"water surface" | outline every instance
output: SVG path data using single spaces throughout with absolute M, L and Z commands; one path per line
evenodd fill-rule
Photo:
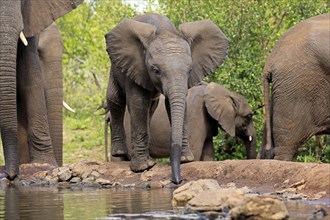
M 163 188 L 165 189 L 151 189 L 113 188 L 109 189 L 81 188 L 75 189 L 37 188 L 26 187 L 18 189 L 14 188 L 9 188 L 5 190 L 0 190 L 0 219 L 8 219 L 12 220 L 17 219 L 84 219 L 185 219 L 206 219 L 201 216 L 192 215 L 188 216 L 174 216 L 171 202 L 173 189 Z M 290 219 L 304 220 L 305 219 L 314 219 L 313 212 L 316 206 L 321 206 L 330 214 L 330 200 L 308 201 L 295 201 L 285 202 L 290 214 Z M 329 219 L 328 216 L 322 219 Z

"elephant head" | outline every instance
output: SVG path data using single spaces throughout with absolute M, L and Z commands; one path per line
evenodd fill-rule
M 107 50 L 114 65 L 131 80 L 151 93 L 161 93 L 165 95 L 168 112 L 170 119 L 172 128 L 171 141 L 171 159 L 173 178 L 174 182 L 178 182 L 180 178 L 180 162 L 182 146 L 186 144 L 183 136 L 187 135 L 186 116 L 186 97 L 188 88 L 198 83 L 202 78 L 216 69 L 223 61 L 226 56 L 229 43 L 226 37 L 217 26 L 208 20 L 181 24 L 179 27 L 180 34 L 171 22 L 167 17 L 156 14 L 149 14 L 140 16 L 133 19 L 125 19 L 106 35 Z
M 236 136 L 243 140 L 246 148 L 246 154 L 248 159 L 256 159 L 256 133 L 252 118 L 253 113 L 246 99 L 240 94 L 234 93 L 219 85 L 215 83 L 209 83 L 206 88 L 204 92 L 204 96 L 205 104 L 207 110 L 211 117 L 218 121 L 221 128 L 232 137 Z
M 17 51 L 25 46 L 21 43 L 18 44 L 18 37 L 22 36 L 23 42 L 26 46 L 26 50 L 32 51 L 32 53 L 36 53 L 37 49 L 37 45 L 35 42 L 34 36 L 50 25 L 56 18 L 62 16 L 76 7 L 83 0 L 46 0 L 40 1 L 28 0 L 14 1 L 1 1 L 0 10 L 0 98 L 0 121 L 1 135 L 4 149 L 5 163 L 5 175 L 11 179 L 15 177 L 18 173 L 18 166 L 19 162 L 17 133 L 18 131 L 17 119 L 16 68 L 20 68 L 20 64 L 17 58 Z M 27 38 L 23 37 L 24 34 Z

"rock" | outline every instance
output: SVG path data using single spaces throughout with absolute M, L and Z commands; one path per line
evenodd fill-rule
M 323 218 L 328 215 L 326 211 L 325 212 L 324 208 L 319 205 L 316 205 L 314 209 L 313 214 L 314 219 L 320 218 L 319 219 Z
M 325 195 L 326 195 L 327 192 L 326 191 L 322 191 L 317 193 L 311 198 L 309 199 L 313 200 L 317 200 L 320 199 Z
M 57 175 L 60 181 L 65 181 L 69 180 L 72 176 L 72 174 L 69 167 L 63 167 L 59 168 L 60 170 Z
M 81 178 L 84 179 L 88 178 L 92 171 L 93 170 L 88 170 L 84 171 L 81 175 Z
M 70 181 L 70 183 L 80 183 L 81 182 L 81 178 L 79 177 L 73 177 Z
M 144 182 L 149 181 L 151 181 L 153 176 L 155 175 L 155 172 L 151 170 L 148 170 L 144 171 L 141 175 L 140 180 Z
M 103 186 L 106 185 L 111 185 L 111 182 L 112 181 L 101 178 L 99 178 L 95 180 L 95 182 Z
M 33 175 L 33 176 L 38 179 L 45 179 L 45 178 L 47 175 L 48 171 L 40 171 L 36 173 Z
M 61 188 L 65 189 L 70 188 L 70 183 L 68 182 L 59 182 L 58 185 L 59 183 L 58 187 Z
M 147 188 L 154 189 L 159 189 L 163 188 L 163 186 L 161 182 L 159 181 L 151 181 L 147 186 Z
M 177 206 L 184 206 L 187 202 L 193 198 L 199 193 L 206 190 L 211 189 L 220 189 L 220 187 L 217 181 L 213 179 L 199 179 L 201 180 L 193 181 L 189 182 L 178 188 L 173 192 L 172 206 L 176 207 Z
M 96 180 L 100 175 L 100 173 L 98 171 L 94 170 L 90 173 L 90 176 L 93 176 Z
M 58 183 L 59 179 L 56 174 L 56 176 L 51 175 L 47 175 L 45 178 L 46 181 L 48 181 L 49 185 L 54 185 Z
M 187 208 L 195 211 L 199 211 L 203 212 L 208 211 L 223 211 L 226 207 L 231 208 L 235 207 L 241 203 L 244 200 L 245 196 L 244 192 L 238 189 L 227 188 L 223 188 L 221 189 L 209 189 L 199 193 L 193 198 L 189 200 L 186 206 Z
M 244 219 L 263 220 L 265 219 L 270 220 L 280 220 L 288 218 L 288 212 L 282 200 L 277 197 L 269 196 L 255 196 L 251 197 L 247 196 L 242 202 L 241 204 L 237 206 L 230 210 L 229 214 L 232 220 Z
M 82 180 L 82 183 L 91 183 L 95 182 L 95 181 L 94 177 L 90 176 L 92 177 L 88 177 Z
M 2 178 L 1 180 L 0 178 L 0 189 L 7 188 L 10 184 L 10 180 L 6 178 Z

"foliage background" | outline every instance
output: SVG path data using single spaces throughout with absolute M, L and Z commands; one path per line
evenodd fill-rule
M 330 12 L 328 0 L 281 0 L 277 1 L 269 0 L 240 0 L 236 1 L 220 0 L 157 0 L 146 0 L 130 1 L 112 0 L 85 0 L 85 2 L 76 9 L 56 22 L 61 29 L 64 45 L 63 66 L 65 100 L 77 113 L 72 113 L 64 110 L 64 163 L 68 164 L 84 159 L 104 160 L 104 142 L 103 138 L 104 126 L 104 118 L 102 109 L 98 110 L 99 106 L 104 102 L 110 66 L 109 59 L 105 49 L 104 34 L 110 30 L 125 17 L 131 18 L 140 13 L 149 12 L 157 12 L 167 15 L 177 27 L 181 23 L 206 19 L 213 21 L 225 34 L 231 42 L 227 60 L 213 75 L 204 80 L 209 81 L 214 81 L 246 97 L 254 111 L 254 120 L 257 131 L 258 147 L 261 143 L 263 118 L 262 113 L 262 70 L 267 57 L 275 44 L 284 32 L 297 23 L 307 18 L 317 15 Z M 244 150 L 238 141 L 228 138 L 221 132 L 215 139 L 217 150 L 217 159 L 244 159 L 245 155 Z M 301 161 L 319 161 L 330 162 L 330 145 L 326 146 L 322 152 L 323 157 L 317 157 L 314 149 L 315 141 L 311 140 L 302 148 L 302 152 L 297 159 Z
M 254 110 L 254 119 L 257 130 L 258 146 L 261 144 L 263 119 L 262 114 L 262 69 L 269 53 L 282 34 L 292 26 L 305 19 L 313 16 L 329 12 L 329 3 L 324 0 L 260 1 L 252 0 L 231 1 L 223 0 L 183 0 L 179 1 L 173 0 L 144 1 L 145 5 L 141 12 L 141 6 L 133 5 L 117 0 L 112 1 L 96 0 L 87 1 L 71 13 L 56 21 L 61 30 L 65 49 L 63 60 L 65 87 L 65 101 L 75 109 L 77 113 L 72 113 L 65 111 L 64 116 L 65 137 L 64 142 L 64 161 L 70 163 L 82 159 L 104 159 L 103 141 L 104 122 L 103 111 L 97 109 L 105 99 L 105 95 L 109 73 L 110 63 L 105 48 L 104 34 L 111 29 L 125 17 L 130 18 L 142 12 L 157 12 L 167 15 L 177 27 L 181 23 L 206 19 L 212 20 L 225 34 L 231 42 L 228 57 L 223 65 L 211 76 L 204 80 L 209 81 L 214 81 L 225 86 L 229 89 L 245 96 Z M 217 159 L 226 159 L 230 158 L 243 159 L 245 154 L 240 143 L 227 137 L 221 131 L 219 136 L 215 138 L 217 148 Z M 307 143 L 302 149 L 302 153 L 298 161 L 313 161 L 321 159 L 315 157 L 314 140 Z M 323 162 L 330 159 L 330 150 L 327 146 L 324 151 Z

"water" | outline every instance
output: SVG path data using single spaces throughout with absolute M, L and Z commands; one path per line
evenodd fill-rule
M 6 219 L 10 220 L 21 219 L 45 219 L 49 220 L 54 219 L 114 219 L 183 219 L 183 216 L 174 218 L 171 202 L 173 189 L 152 189 L 154 190 L 123 188 L 101 189 L 88 188 L 80 189 L 31 188 L 27 187 L 22 189 L 9 188 L 5 190 L 0 190 L 0 219 Z M 330 214 L 330 200 L 320 200 L 318 201 L 295 201 L 287 202 L 286 205 L 290 214 L 290 219 L 304 220 L 305 219 L 314 219 L 312 214 L 316 205 L 320 205 Z M 201 219 L 201 216 L 192 215 L 184 217 L 187 219 Z M 329 219 L 328 216 L 322 219 Z

